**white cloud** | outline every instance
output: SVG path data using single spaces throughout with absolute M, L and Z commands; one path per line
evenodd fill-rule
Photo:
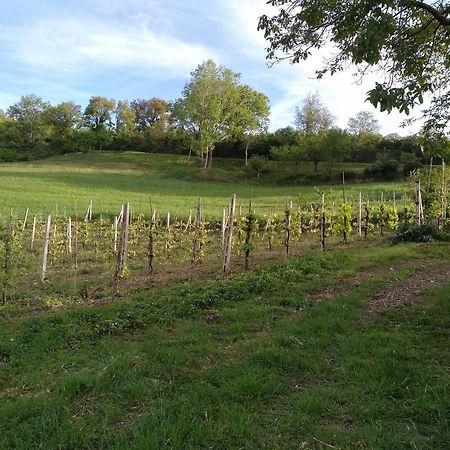
M 199 61 L 215 56 L 213 51 L 204 46 L 181 41 L 172 36 L 154 33 L 144 25 L 121 25 L 94 20 L 86 21 L 79 19 L 61 19 L 55 20 L 42 20 L 29 26 L 13 27 L 0 26 L 0 43 L 8 52 L 10 57 L 18 63 L 39 69 L 47 69 L 50 75 L 56 71 L 68 74 L 92 74 L 98 71 L 113 69 L 124 70 L 134 73 L 144 73 L 148 71 L 159 71 L 159 77 L 169 77 L 184 76 L 190 72 Z

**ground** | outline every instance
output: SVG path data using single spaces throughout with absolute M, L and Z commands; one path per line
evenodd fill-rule
M 30 315 L 25 309 L 10 307 L 1 309 L 0 364 L 0 448 L 92 449 L 205 448 L 354 449 L 449 448 L 450 438 L 447 419 L 449 410 L 448 337 L 450 246 L 436 243 L 416 245 L 351 247 L 346 251 L 318 252 L 263 266 L 245 274 L 236 274 L 229 279 L 175 284 L 98 306 L 54 308 Z
M 212 246 L 202 262 L 192 266 L 190 234 L 168 253 L 163 250 L 165 241 L 160 238 L 155 274 L 147 273 L 147 232 L 137 213 L 148 213 L 150 199 L 161 215 L 167 213 L 184 218 L 202 196 L 206 215 L 217 220 L 233 191 L 244 204 L 251 194 L 259 218 L 269 207 L 283 214 L 286 196 L 316 203 L 321 190 L 326 190 L 328 204 L 343 197 L 342 186 L 279 185 L 280 179 L 257 180 L 235 160 L 218 160 L 213 171 L 204 173 L 195 162 L 180 156 L 100 153 L 68 155 L 31 163 L 0 165 L 1 221 L 13 217 L 18 238 L 9 254 L 18 268 L 9 286 L 7 304 L 0 307 L 0 449 L 217 449 L 450 449 L 449 351 L 450 243 L 390 245 L 390 229 L 382 236 L 376 220 L 367 240 L 351 235 L 347 246 L 338 233 L 327 238 L 326 252 L 321 252 L 317 232 L 293 237 L 290 256 L 285 257 L 281 227 L 273 250 L 267 250 L 267 236 L 261 233 L 250 256 L 251 271 L 244 272 L 242 255 L 234 248 L 231 274 L 223 280 L 221 273 L 222 254 L 218 230 L 210 232 Z M 115 291 L 111 290 L 115 256 L 111 249 L 111 220 L 125 200 L 133 203 L 133 226 L 143 232 L 130 240 L 128 272 Z M 30 220 L 22 232 L 22 219 L 27 207 L 31 216 L 53 214 L 51 257 L 46 282 L 39 281 L 44 222 L 40 222 L 34 250 L 30 250 Z M 346 193 L 353 202 L 360 190 L 373 201 L 383 192 L 389 201 L 395 191 L 399 200 L 406 188 L 400 183 L 347 185 Z M 67 254 L 64 235 L 69 213 L 80 232 L 79 254 Z M 108 221 L 84 222 L 84 211 L 91 197 L 96 218 L 108 216 Z M 287 167 L 290 179 L 310 173 L 312 168 Z M 336 169 L 361 171 L 363 167 L 343 166 Z M 377 202 L 370 202 L 376 215 Z

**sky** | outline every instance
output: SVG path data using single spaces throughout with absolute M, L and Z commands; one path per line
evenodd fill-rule
M 0 108 L 5 110 L 23 95 L 33 93 L 54 104 L 64 101 L 73 101 L 85 107 L 91 95 L 99 95 L 119 100 L 158 97 L 168 100 L 178 99 L 191 73 L 203 60 L 211 59 L 241 74 L 242 82 L 267 95 L 271 106 L 271 130 L 293 125 L 295 109 L 309 93 L 317 93 L 336 119 L 336 125 L 345 128 L 350 117 L 363 110 L 372 111 L 378 120 L 383 134 L 395 133 L 406 135 L 416 131 L 418 127 L 400 128 L 401 123 L 406 117 L 395 112 L 390 114 L 381 113 L 365 101 L 367 92 L 373 85 L 376 79 L 374 74 L 359 84 L 350 70 L 318 81 L 314 77 L 314 71 L 321 67 L 322 57 L 318 55 L 299 64 L 282 63 L 270 66 L 266 59 L 266 42 L 261 32 L 257 30 L 258 16 L 275 11 L 262 0 L 19 0 L 11 1 L 1 0 L 0 5 Z

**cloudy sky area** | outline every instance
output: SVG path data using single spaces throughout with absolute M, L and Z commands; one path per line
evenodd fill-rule
M 373 84 L 375 77 L 358 86 L 351 72 L 341 74 L 321 80 L 314 80 L 314 70 L 320 66 L 321 57 L 295 65 L 284 62 L 269 69 L 265 57 L 266 43 L 261 33 L 256 30 L 259 15 L 271 11 L 264 0 L 16 0 L 12 2 L 2 1 L 0 7 L 0 108 L 5 109 L 25 94 L 34 93 L 55 104 L 65 100 L 72 100 L 84 106 L 93 94 L 118 99 L 127 99 L 159 97 L 169 100 L 179 97 L 185 83 L 197 65 L 209 58 L 242 74 L 242 81 L 270 97 L 272 111 L 271 126 L 272 130 L 292 124 L 295 108 L 309 92 L 317 92 L 335 117 L 337 126 L 345 128 L 349 118 L 362 110 L 373 111 L 379 121 L 384 134 L 396 132 L 405 136 L 418 128 L 401 129 L 400 124 L 405 117 L 395 113 L 389 115 L 377 112 L 371 105 L 365 102 L 366 93 Z

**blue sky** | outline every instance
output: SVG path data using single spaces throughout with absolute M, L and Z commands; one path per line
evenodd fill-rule
M 0 2 L 0 108 L 5 109 L 25 94 L 34 93 L 55 104 L 69 99 L 85 106 L 91 95 L 101 95 L 117 99 L 126 99 L 159 97 L 169 100 L 179 97 L 185 83 L 197 65 L 209 58 L 242 74 L 242 81 L 269 96 L 272 110 L 271 130 L 292 124 L 295 108 L 309 92 L 318 92 L 323 101 L 334 115 L 338 126 L 345 127 L 349 119 L 362 109 L 374 112 L 385 134 L 395 132 L 404 135 L 415 129 L 400 129 L 399 126 L 404 117 L 395 113 L 388 115 L 379 113 L 365 101 L 365 94 L 374 82 L 375 75 L 359 86 L 349 71 L 318 81 L 314 79 L 314 69 L 321 67 L 321 55 L 295 66 L 285 62 L 269 68 L 265 59 L 265 42 L 262 34 L 256 30 L 259 15 L 271 11 L 263 0 L 16 0 Z

